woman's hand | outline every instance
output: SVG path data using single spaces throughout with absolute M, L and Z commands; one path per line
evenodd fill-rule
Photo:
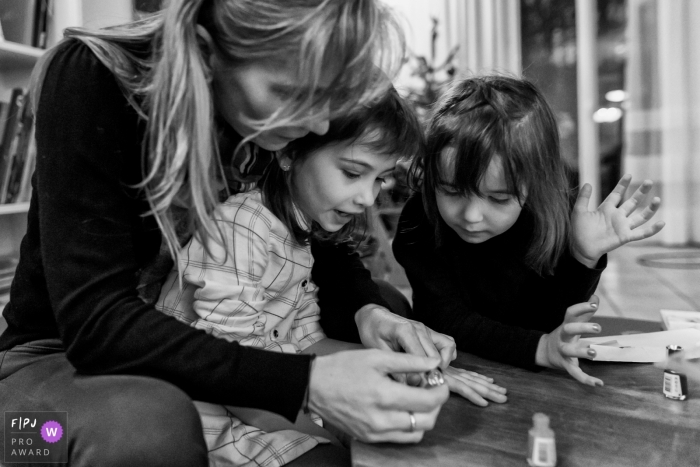
M 650 180 L 645 180 L 630 198 L 621 204 L 620 203 L 632 179 L 631 175 L 627 174 L 622 178 L 614 189 L 595 211 L 589 211 L 588 206 L 592 190 L 590 185 L 586 184 L 582 187 L 575 204 L 571 219 L 573 239 L 572 246 L 572 254 L 580 262 L 590 268 L 594 267 L 603 255 L 629 242 L 644 239 L 652 236 L 659 232 L 665 225 L 662 221 L 642 227 L 656 212 L 660 205 L 660 198 L 654 197 L 649 205 L 641 211 L 637 211 L 639 205 L 652 188 L 654 183 Z
M 437 358 L 422 357 L 406 354 L 371 349 L 341 352 L 327 356 L 316 358 L 313 364 L 309 386 L 309 408 L 331 424 L 353 437 L 365 442 L 382 442 L 415 443 L 421 440 L 425 431 L 433 428 L 442 405 L 449 397 L 448 388 L 444 385 L 429 389 L 413 387 L 393 381 L 389 375 L 393 373 L 421 373 L 436 368 L 439 362 Z M 410 412 L 414 415 L 415 425 L 413 430 Z
M 593 386 L 603 385 L 602 380 L 589 376 L 580 369 L 577 358 L 585 358 L 592 359 L 597 354 L 585 344 L 578 342 L 580 334 L 589 333 L 600 333 L 600 325 L 588 322 L 597 309 L 599 300 L 597 296 L 593 295 L 589 302 L 579 303 L 568 308 L 563 323 L 549 334 L 542 335 L 537 349 L 536 358 L 537 365 L 552 368 L 564 369 L 573 377 L 581 383 Z
M 371 304 L 363 307 L 356 313 L 355 317 L 362 343 L 367 347 L 406 353 L 421 356 L 440 358 L 440 368 L 445 369 L 456 356 L 456 344 L 452 337 L 433 331 L 422 323 L 399 316 L 380 306 Z
M 488 405 L 487 399 L 499 403 L 507 402 L 506 389 L 493 383 L 493 379 L 474 372 L 449 366 L 443 373 L 450 391 L 460 395 L 476 405 L 484 407 Z

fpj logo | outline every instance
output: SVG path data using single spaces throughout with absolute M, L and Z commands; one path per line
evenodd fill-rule
M 5 412 L 4 423 L 4 463 L 18 462 L 29 463 L 39 462 L 46 463 L 67 463 L 67 412 L 39 412 L 23 411 L 21 412 Z

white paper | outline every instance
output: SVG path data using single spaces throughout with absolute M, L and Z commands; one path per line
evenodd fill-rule
M 685 311 L 661 309 L 660 314 L 662 318 L 665 329 L 670 330 L 686 328 L 691 328 L 700 329 L 700 312 L 696 311 Z
M 586 343 L 597 352 L 594 361 L 633 362 L 661 362 L 667 358 L 667 345 L 678 345 L 687 350 L 700 344 L 700 329 L 681 329 L 675 330 L 625 335 L 598 337 L 581 339 L 580 342 Z

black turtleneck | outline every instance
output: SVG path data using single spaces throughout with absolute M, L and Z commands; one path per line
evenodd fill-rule
M 524 258 L 530 233 L 531 220 L 526 211 L 522 212 L 518 220 L 508 231 L 483 243 L 473 244 L 465 242 L 441 220 L 441 243 L 436 247 L 434 228 L 427 219 L 419 192 L 408 201 L 402 212 L 393 248 L 396 258 L 405 269 L 413 291 L 413 305 L 415 317 L 434 330 L 455 337 L 458 349 L 487 358 L 535 370 L 535 358 L 538 342 L 543 333 L 551 332 L 562 323 L 566 309 L 571 305 L 588 300 L 595 290 L 607 260 L 605 255 L 595 269 L 590 269 L 578 262 L 566 251 L 560 259 L 553 275 L 539 275 L 525 263 Z
M 293 420 L 302 404 L 309 378 L 310 356 L 285 354 L 241 346 L 197 330 L 161 313 L 138 295 L 139 282 L 160 251 L 161 235 L 153 217 L 145 214 L 149 209 L 143 190 L 133 188 L 143 176 L 142 146 L 145 124 L 124 96 L 112 73 L 104 66 L 84 43 L 71 39 L 60 46 L 46 72 L 36 117 L 37 159 L 26 234 L 21 244 L 20 260 L 11 289 L 10 301 L 3 312 L 9 326 L 0 338 L 0 351 L 38 339 L 60 338 L 68 359 L 79 373 L 145 375 L 169 381 L 184 390 L 195 400 L 263 409 L 281 414 Z M 313 278 L 322 289 L 321 306 L 328 328 L 358 340 L 354 312 L 364 304 L 375 303 L 386 305 L 359 258 L 333 246 L 316 246 Z M 230 135 L 221 153 L 230 154 L 237 135 Z

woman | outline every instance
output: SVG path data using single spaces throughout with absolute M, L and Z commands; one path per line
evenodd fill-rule
M 416 442 L 432 427 L 448 388 L 428 390 L 403 386 L 386 378 L 389 373 L 421 372 L 448 363 L 455 353 L 453 340 L 391 314 L 357 258 L 335 247 L 319 244 L 314 251 L 323 275 L 318 285 L 340 295 L 321 297 L 323 307 L 337 313 L 339 322 L 357 324 L 359 339 L 368 346 L 405 350 L 418 356 L 368 350 L 317 357 L 272 353 L 243 347 L 202 333 L 154 310 L 148 291 L 161 275 L 160 249 L 175 255 L 181 242 L 194 232 L 217 239 L 219 234 L 207 217 L 221 195 L 254 185 L 277 150 L 308 132 L 325 133 L 329 118 L 371 99 L 385 88 L 374 71 L 375 62 L 389 63 L 397 56 L 391 43 L 401 35 L 386 11 L 375 1 L 173 0 L 162 14 L 126 26 L 98 32 L 68 30 L 68 39 L 46 55 L 35 73 L 33 92 L 36 118 L 38 159 L 27 230 L 8 306 L 4 309 L 9 328 L 0 338 L 0 406 L 5 410 L 68 411 L 69 462 L 73 465 L 206 465 L 207 455 L 193 400 L 269 410 L 293 421 L 300 409 L 310 409 L 352 436 L 368 441 Z M 331 460 L 345 456 L 328 450 Z M 261 366 L 276 371 L 256 372 Z

